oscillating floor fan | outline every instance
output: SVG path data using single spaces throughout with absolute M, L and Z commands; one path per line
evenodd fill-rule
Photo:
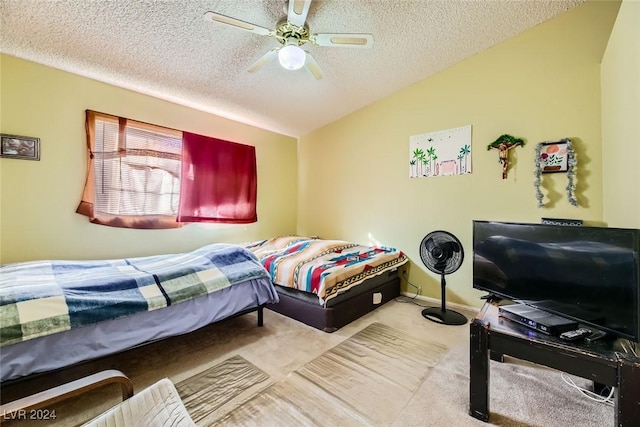
M 420 245 L 420 257 L 425 266 L 434 273 L 440 274 L 441 278 L 441 307 L 426 308 L 422 312 L 423 317 L 438 323 L 449 325 L 461 325 L 466 324 L 467 319 L 464 315 L 446 308 L 446 284 L 445 275 L 450 274 L 458 270 L 463 261 L 464 255 L 463 247 L 458 239 L 452 234 L 446 231 L 438 230 L 430 233 L 424 237 Z

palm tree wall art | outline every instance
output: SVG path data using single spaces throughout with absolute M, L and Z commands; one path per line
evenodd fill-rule
M 410 136 L 410 178 L 418 178 L 467 174 L 471 174 L 471 125 Z

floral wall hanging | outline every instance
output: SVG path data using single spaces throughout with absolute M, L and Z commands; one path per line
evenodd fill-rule
M 543 142 L 538 144 L 536 148 L 535 159 L 535 179 L 534 184 L 536 191 L 537 204 L 540 209 L 545 206 L 543 200 L 544 196 L 541 190 L 541 181 L 543 173 L 567 172 L 568 183 L 566 187 L 566 192 L 569 203 L 574 206 L 578 206 L 578 202 L 575 195 L 576 181 L 576 172 L 577 160 L 573 145 L 570 139 L 566 138 L 559 141 L 553 142 Z

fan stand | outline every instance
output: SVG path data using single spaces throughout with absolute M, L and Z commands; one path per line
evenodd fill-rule
M 446 286 L 445 275 L 441 273 L 441 308 L 435 307 L 427 308 L 422 311 L 422 316 L 429 320 L 446 325 L 463 325 L 467 323 L 467 318 L 463 315 L 455 311 L 446 309 L 446 295 L 445 290 Z

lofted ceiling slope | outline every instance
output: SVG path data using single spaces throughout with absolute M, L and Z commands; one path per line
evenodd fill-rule
M 483 1 L 435 0 L 312 0 L 306 21 L 312 33 L 371 33 L 375 40 L 370 49 L 305 46 L 323 70 L 324 78 L 317 80 L 305 69 L 291 71 L 281 68 L 275 59 L 253 74 L 246 70 L 268 50 L 281 46 L 276 39 L 202 19 L 205 12 L 212 11 L 271 29 L 286 15 L 286 0 L 170 0 L 166 1 L 0 0 L 0 52 L 15 56 L 293 137 L 302 136 L 401 89 L 426 78 L 523 31 L 581 4 L 587 0 L 487 0 Z

